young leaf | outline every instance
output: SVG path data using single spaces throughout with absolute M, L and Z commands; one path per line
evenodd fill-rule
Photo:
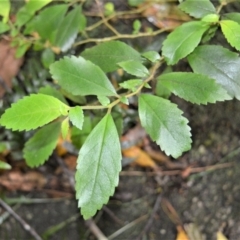
M 46 48 L 42 53 L 41 57 L 41 61 L 44 67 L 48 69 L 51 64 L 55 61 L 55 55 L 51 49 L 50 48 Z
M 106 42 L 85 50 L 82 52 L 81 56 L 88 60 L 89 60 L 97 65 L 105 72 L 110 72 L 118 69 L 120 67 L 116 64 L 120 62 L 133 60 L 134 61 L 141 61 L 141 55 L 135 50 L 129 46 L 122 42 L 118 41 L 112 41 L 110 42 Z
M 191 147 L 191 137 L 190 128 L 187 124 L 188 120 L 180 115 L 183 113 L 177 107 L 177 105 L 172 103 L 168 100 L 158 97 L 151 95 L 145 94 L 141 94 L 139 100 L 139 112 L 140 120 L 142 125 L 153 140 L 157 142 L 160 146 L 162 150 L 166 152 L 167 155 L 171 155 L 175 158 L 179 157 L 184 151 L 188 151 Z
M 110 103 L 110 99 L 105 96 L 97 96 L 98 100 L 101 104 L 101 105 L 106 106 Z
M 80 129 L 82 129 L 83 124 L 84 120 L 84 117 L 83 112 L 81 108 L 82 107 L 77 106 L 75 107 L 70 108 L 69 113 L 69 118 L 73 125 Z
M 207 24 L 200 21 L 190 21 L 192 22 L 185 23 L 178 27 L 171 33 L 169 34 L 167 38 L 163 43 L 162 54 L 165 58 L 168 64 L 168 65 L 172 65 L 176 63 L 181 59 L 185 57 L 192 52 L 197 46 L 199 44 L 203 34 L 210 26 L 207 25 Z
M 230 100 L 231 98 L 227 93 L 225 89 L 224 89 L 212 79 L 206 76 L 199 74 L 195 73 L 179 72 L 170 73 L 161 75 L 158 79 L 161 83 L 161 84 L 167 88 L 176 95 L 184 99 L 193 103 L 200 104 L 214 103 L 218 101 Z
M 26 5 L 26 7 L 25 5 L 27 11 L 32 14 L 33 14 L 37 11 L 39 10 L 52 1 L 53 0 L 40 0 L 42 1 L 34 0 L 29 0 Z
M 221 28 L 224 35 L 227 40 L 231 46 L 236 48 L 236 49 L 240 51 L 240 25 L 237 23 L 233 21 L 229 20 L 223 20 L 221 21 L 220 22 Z
M 0 34 L 1 34 L 9 30 L 10 30 L 10 28 L 8 24 L 6 23 L 0 22 Z
M 58 99 L 64 103 L 64 104 L 68 105 L 67 101 L 65 99 L 61 93 L 56 89 L 48 85 L 47 86 L 40 88 L 38 93 L 39 93 L 51 96 Z
M 207 23 L 217 23 L 219 21 L 219 17 L 221 17 L 217 14 L 209 14 L 205 16 L 200 20 Z
M 134 21 L 133 24 L 133 30 L 134 28 L 133 34 L 138 34 L 141 27 L 141 23 L 138 19 Z
M 62 115 L 67 115 L 69 107 L 57 99 L 53 97 L 42 94 L 31 94 L 33 95 L 27 96 L 20 100 L 16 103 L 12 104 L 11 108 L 7 109 L 1 117 L 0 122 L 1 125 L 9 129 L 16 130 L 28 130 L 35 129 L 44 125 L 50 122 L 58 117 Z
M 35 17 L 28 25 L 32 25 L 33 30 L 38 32 L 40 36 L 44 39 L 48 39 L 51 43 L 54 43 L 56 35 L 57 29 L 63 29 L 60 27 L 68 8 L 68 5 L 64 4 L 58 4 L 60 5 L 51 6 L 47 8 L 40 12 L 40 14 Z
M 81 212 L 84 218 L 87 219 L 94 215 L 102 206 L 108 202 L 110 196 L 112 196 L 119 180 L 119 173 L 121 169 L 121 150 L 118 133 L 111 115 L 107 114 L 97 125 L 90 134 L 80 150 L 78 160 L 77 169 L 75 177 L 76 181 L 76 197 L 78 200 L 78 206 L 81 207 Z
M 209 14 L 212 14 L 216 12 L 214 5 L 208 0 L 187 0 L 183 2 L 179 5 L 179 8 L 183 11 L 196 18 L 201 18 Z
M 231 20 L 237 22 L 239 25 L 240 23 L 240 13 L 236 12 L 231 12 L 233 13 L 227 13 L 222 15 L 222 19 L 225 20 Z
M 26 23 L 33 17 L 34 13 L 30 13 L 26 8 L 26 5 L 21 8 L 19 10 L 16 15 L 16 20 L 15 25 L 19 27 L 23 26 Z
M 11 165 L 8 164 L 8 163 L 1 161 L 0 162 L 0 169 L 8 170 L 11 169 Z
M 135 61 L 130 60 L 130 61 L 119 62 L 118 65 L 124 70 L 128 73 L 135 76 L 140 77 L 147 77 L 149 73 L 148 69 L 144 66 L 141 62 Z
M 31 43 L 30 42 L 26 42 L 17 47 L 17 49 L 15 55 L 16 58 L 20 58 L 25 55 L 25 54 L 30 47 L 31 47 Z
M 62 122 L 61 124 L 61 128 L 62 138 L 65 139 L 67 138 L 69 130 L 69 118 L 65 118 Z
M 160 58 L 160 56 L 158 52 L 154 51 L 149 51 L 144 53 L 141 55 L 150 61 L 154 63 L 155 62 L 159 60 Z
M 57 142 L 60 132 L 61 123 L 59 122 L 53 122 L 43 127 L 36 132 L 26 143 L 23 150 L 24 156 L 25 159 L 28 166 L 32 167 L 36 167 L 43 164 L 49 157 L 51 155 L 57 144 Z
M 228 94 L 232 97 L 235 97 L 240 100 L 240 59 L 237 53 L 232 52 L 227 49 L 220 46 L 216 46 L 204 45 L 206 46 L 201 46 L 196 49 L 192 54 L 188 56 L 188 60 L 194 72 L 206 75 L 211 78 L 216 80 L 216 82 L 220 84 L 223 88 L 227 90 Z
M 7 23 L 8 19 L 9 19 L 9 15 L 11 7 L 11 5 L 10 0 L 0 0 L 0 16 L 4 17 L 3 18 L 3 23 Z
M 63 52 L 67 51 L 70 48 L 74 41 L 77 36 L 79 29 L 79 24 L 81 20 L 81 7 L 79 6 L 69 12 L 62 22 L 60 29 L 59 27 L 56 34 L 55 45 L 59 47 L 60 47 Z
M 50 72 L 52 75 L 52 77 L 58 81 L 59 85 L 67 91 L 75 95 L 83 95 L 81 96 L 90 95 L 100 95 L 111 96 L 116 95 L 116 91 L 102 70 L 91 62 L 84 59 L 85 58 L 72 56 L 70 57 L 66 57 L 54 63 L 50 67 Z
M 135 91 L 137 88 L 138 87 L 143 83 L 143 80 L 141 79 L 133 79 L 125 81 L 124 82 L 119 84 L 122 88 L 126 89 L 130 89 L 131 91 Z

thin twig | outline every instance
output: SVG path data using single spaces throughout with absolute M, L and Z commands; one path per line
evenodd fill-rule
M 1 199 L 0 200 L 0 205 L 14 217 L 21 225 L 25 231 L 29 232 L 34 239 L 38 240 L 42 240 L 42 239 L 34 229 L 14 211 L 13 210 L 12 208 Z
M 160 203 L 162 198 L 162 194 L 159 194 L 156 200 L 151 214 L 147 222 L 147 223 L 142 231 L 139 235 L 136 240 L 140 240 L 143 236 L 144 234 L 148 233 L 153 223 L 154 217 L 156 213 L 160 206 Z
M 121 225 L 124 225 L 124 222 L 122 220 L 115 216 L 115 215 L 108 207 L 104 206 L 103 205 L 103 210 L 117 223 Z
M 131 228 L 137 224 L 141 222 L 147 218 L 148 216 L 148 214 L 146 214 L 142 216 L 131 222 L 118 230 L 112 234 L 106 239 L 111 240 L 118 236 L 127 230 Z
M 96 236 L 98 240 L 108 240 L 108 239 L 97 226 L 93 220 L 91 219 L 87 220 L 86 219 L 85 223 L 92 233 Z

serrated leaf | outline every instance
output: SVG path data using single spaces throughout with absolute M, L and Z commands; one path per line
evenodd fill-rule
M 179 8 L 183 11 L 196 18 L 201 18 L 209 14 L 217 13 L 216 12 L 214 5 L 208 0 L 187 0 L 183 2 L 179 5 Z
M 58 117 L 62 115 L 67 115 L 69 107 L 57 99 L 53 97 L 42 94 L 31 94 L 33 95 L 27 96 L 15 103 L 11 105 L 11 108 L 7 109 L 1 117 L 0 122 L 1 125 L 9 129 L 16 130 L 28 130 L 35 129 L 44 125 L 50 122 Z
M 8 164 L 8 163 L 1 161 L 0 162 L 0 169 L 8 170 L 12 168 L 11 165 Z
M 41 61 L 44 67 L 48 69 L 51 64 L 55 61 L 55 55 L 51 49 L 49 48 L 48 48 L 44 50 L 41 55 Z
M 26 143 L 23 150 L 24 156 L 25 159 L 28 166 L 32 167 L 36 167 L 43 164 L 49 157 L 51 155 L 57 144 L 57 142 L 60 132 L 61 123 L 59 122 L 53 122 L 43 127 L 36 132 Z
M 159 60 L 160 60 L 161 57 L 160 56 L 158 52 L 154 51 L 149 51 L 144 53 L 141 55 L 150 61 L 154 63 L 155 62 Z
M 69 118 L 65 118 L 62 122 L 61 124 L 61 128 L 62 138 L 65 139 L 66 139 L 68 135 L 70 125 L 69 127 Z
M 118 64 L 122 69 L 123 67 L 123 70 L 132 75 L 139 77 L 143 77 L 143 78 L 148 76 L 149 75 L 149 71 L 148 70 L 141 62 L 135 61 L 129 60 L 131 61 L 126 61 L 118 63 Z
M 167 155 L 171 155 L 175 158 L 179 157 L 183 152 L 188 151 L 191 147 L 191 137 L 190 128 L 187 124 L 188 120 L 182 116 L 182 112 L 177 107 L 177 105 L 172 103 L 168 100 L 158 97 L 151 95 L 146 94 L 142 94 L 139 98 L 139 112 L 140 120 L 142 125 L 153 140 L 157 142 L 160 146 L 162 150 L 166 152 Z
M 79 30 L 79 24 L 81 20 L 81 8 L 82 7 L 78 6 L 68 13 L 66 17 L 63 20 L 61 24 L 61 25 L 60 29 L 59 27 L 56 34 L 55 43 L 56 46 L 60 47 L 63 52 L 67 51 L 71 46 L 76 38 Z
M 193 21 L 191 22 L 185 23 L 178 27 L 171 33 L 169 34 L 167 38 L 163 43 L 162 54 L 165 58 L 169 66 L 175 64 L 181 59 L 185 57 L 193 51 L 197 46 L 200 42 L 203 34 L 211 26 L 209 26 L 202 22 L 198 21 Z
M 110 103 L 110 99 L 105 96 L 97 96 L 98 100 L 101 104 L 101 105 L 106 106 Z
M 141 55 L 135 50 L 131 47 L 124 43 L 119 41 L 109 41 L 111 42 L 106 42 L 85 50 L 81 53 L 81 56 L 88 60 L 89 60 L 97 65 L 105 72 L 110 72 L 118 69 L 119 68 L 117 64 L 118 63 L 124 61 L 131 61 L 129 60 L 137 61 L 141 61 Z
M 61 93 L 56 89 L 50 86 L 47 86 L 40 88 L 38 93 L 39 93 L 51 96 L 56 98 L 63 102 L 64 104 L 68 105 L 67 101 L 65 99 Z
M 0 34 L 1 34 L 9 30 L 10 30 L 10 28 L 8 24 L 6 23 L 0 22 Z
M 143 82 L 143 80 L 141 79 L 129 79 L 131 80 L 123 81 L 125 82 L 119 84 L 122 88 L 126 89 L 130 89 L 131 91 L 135 91 Z
M 224 89 L 212 79 L 207 76 L 202 75 L 202 74 L 182 72 L 175 72 L 161 75 L 158 79 L 161 83 L 161 84 L 167 88 L 173 93 L 178 96 L 184 99 L 193 103 L 200 104 L 214 103 L 218 101 L 230 100 L 231 98 L 227 93 L 225 89 Z
M 82 129 L 83 124 L 84 120 L 84 117 L 83 112 L 81 107 L 78 106 L 70 108 L 69 113 L 69 118 L 73 125 L 80 129 Z
M 32 14 L 33 14 L 37 11 L 44 7 L 44 6 L 48 4 L 53 0 L 40 0 L 42 1 L 36 0 L 29 0 L 26 5 L 26 7 L 25 5 L 27 11 Z
M 40 14 L 35 17 L 28 25 L 32 25 L 33 30 L 38 32 L 40 36 L 44 39 L 48 39 L 51 43 L 54 43 L 56 35 L 56 33 L 59 28 L 63 30 L 61 27 L 61 24 L 68 9 L 68 5 L 66 4 L 58 4 L 60 5 L 51 6 L 47 8 L 40 12 Z
M 233 13 L 227 13 L 222 15 L 222 19 L 225 20 L 231 20 L 237 22 L 239 25 L 240 23 L 240 13 L 236 12 L 231 12 Z
M 121 149 L 117 130 L 111 115 L 107 114 L 97 125 L 90 134 L 80 150 L 78 159 L 76 175 L 75 174 L 76 184 L 76 197 L 78 200 L 78 205 L 81 209 L 81 212 L 84 218 L 87 219 L 94 215 L 102 206 L 108 202 L 110 196 L 112 196 L 119 180 L 119 173 L 121 169 Z
M 240 25 L 237 23 L 233 21 L 229 20 L 223 20 L 219 22 L 223 33 L 228 42 L 231 46 L 236 48 L 236 49 L 240 51 Z
M 9 19 L 9 15 L 11 7 L 11 5 L 10 0 L 0 0 L 0 16 L 4 17 L 3 18 L 3 23 L 7 23 L 8 19 Z
M 116 95 L 116 91 L 102 70 L 91 62 L 84 59 L 85 58 L 72 56 L 70 57 L 66 57 L 54 63 L 50 67 L 50 72 L 55 80 L 57 80 L 59 85 L 67 91 L 72 93 L 74 95 L 83 95 L 81 96 L 90 95 L 96 95 L 111 96 Z
M 232 97 L 235 97 L 240 100 L 240 59 L 237 53 L 232 52 L 225 48 L 218 46 L 204 45 L 206 46 L 201 46 L 196 49 L 190 56 L 189 54 L 188 60 L 194 72 L 209 76 L 211 78 L 216 80 L 216 82 L 220 84 L 223 88 L 227 90 L 228 94 Z

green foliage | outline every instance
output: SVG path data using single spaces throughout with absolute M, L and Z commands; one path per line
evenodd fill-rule
M 30 167 L 35 167 L 43 164 L 49 157 L 51 155 L 57 144 L 57 140 L 60 133 L 61 122 L 53 122 L 43 127 L 36 132 L 26 143 L 23 151 L 24 153 L 24 157 L 27 163 Z
M 190 15 L 196 18 L 202 18 L 207 15 L 210 14 L 212 14 L 216 12 L 214 5 L 208 0 L 188 0 L 184 1 L 179 5 L 180 9 L 184 11 Z
M 119 62 L 118 65 L 122 68 L 128 73 L 135 76 L 140 77 L 145 77 L 149 75 L 149 71 L 148 70 L 141 62 L 131 60 L 129 61 Z
M 81 55 L 83 57 L 88 60 L 89 60 L 97 65 L 105 72 L 110 72 L 118 69 L 119 68 L 117 64 L 120 62 L 127 61 L 141 61 L 141 55 L 135 50 L 129 46 L 122 42 L 118 41 L 112 41 L 104 43 L 103 43 L 89 49 L 84 50 Z
M 195 73 L 174 72 L 172 73 L 164 74 L 160 76 L 158 80 L 162 82 L 160 83 L 176 95 L 184 99 L 193 103 L 200 104 L 214 103 L 218 101 L 230 100 L 231 99 L 227 93 L 225 89 L 224 89 L 212 79 L 204 75 L 199 74 Z
M 108 201 L 118 183 L 121 166 L 121 150 L 119 138 L 122 133 L 124 118 L 127 114 L 122 106 L 137 99 L 140 122 L 150 136 L 167 155 L 177 158 L 191 148 L 191 134 L 187 119 L 182 116 L 182 111 L 170 100 L 165 99 L 174 94 L 192 103 L 205 104 L 236 98 L 240 100 L 240 58 L 236 50 L 240 51 L 240 14 L 236 12 L 221 14 L 221 9 L 229 3 L 222 0 L 216 8 L 209 0 L 183 0 L 178 7 L 198 20 L 193 19 L 172 30 L 163 42 L 157 42 L 158 46 L 162 46 L 160 55 L 154 46 L 144 46 L 143 53 L 118 39 L 135 38 L 149 36 L 153 37 L 170 29 L 148 31 L 137 18 L 133 23 L 134 35 L 121 33 L 111 25 L 110 19 L 116 19 L 120 16 L 127 16 L 137 13 L 139 9 L 118 13 L 111 2 L 106 3 L 99 22 L 89 25 L 83 10 L 85 1 L 64 0 L 64 4 L 49 0 L 38 1 L 30 0 L 17 11 L 15 22 L 9 18 L 10 2 L 3 6 L 3 0 L 0 0 L 0 15 L 4 18 L 0 23 L 0 33 L 10 34 L 11 46 L 16 47 L 16 57 L 22 57 L 30 48 L 40 52 L 41 66 L 51 70 L 43 76 L 49 79 L 40 89 L 35 90 L 39 94 L 31 94 L 11 105 L 0 118 L 0 124 L 6 128 L 19 131 L 37 129 L 24 146 L 24 158 L 30 167 L 39 166 L 47 160 L 55 148 L 60 134 L 65 139 L 71 138 L 73 145 L 80 150 L 77 162 L 76 178 L 76 196 L 84 218 L 88 219 Z M 221 46 L 205 44 L 211 39 L 217 42 L 216 34 L 222 34 L 234 50 L 230 50 Z M 92 33 L 93 30 L 99 30 L 103 25 L 116 35 L 99 38 L 94 38 L 99 32 Z M 176 64 L 182 59 L 192 67 L 193 72 L 175 72 L 182 66 Z M 138 6 L 144 2 L 143 0 L 127 0 L 129 6 Z M 92 43 L 98 43 L 83 50 L 74 47 L 85 44 L 91 45 Z M 0 168 L 10 168 L 6 164 L 0 161 Z M 79 52 L 82 51 L 78 57 L 71 55 Z M 168 65 L 176 65 L 174 69 Z M 53 81 L 49 83 L 51 75 Z M 136 116 L 135 121 L 139 120 Z
M 57 80 L 59 85 L 63 88 L 75 95 L 99 95 L 112 96 L 116 95 L 116 91 L 102 70 L 97 66 L 91 62 L 86 60 L 82 57 L 78 57 L 71 56 L 73 57 L 66 57 L 60 61 L 56 62 L 50 66 L 50 71 L 52 75 L 53 79 Z
M 11 169 L 11 165 L 8 164 L 8 163 L 1 161 L 0 162 L 0 169 L 8 170 Z
M 223 88 L 227 90 L 229 95 L 236 98 L 240 100 L 240 84 L 239 80 L 240 72 L 240 59 L 238 54 L 230 51 L 228 49 L 218 46 L 204 45 L 206 46 L 201 46 L 196 49 L 188 58 L 188 60 L 192 68 L 195 73 L 199 73 L 210 77 L 211 78 L 216 80 L 216 82 L 220 84 Z
M 28 130 L 35 129 L 44 125 L 48 123 L 62 115 L 67 115 L 69 107 L 57 99 L 53 97 L 41 94 L 32 94 L 32 95 L 25 97 L 12 105 L 1 117 L 0 122 L 1 125 L 13 130 Z
M 81 108 L 82 107 L 77 106 L 75 107 L 70 108 L 69 113 L 69 118 L 73 125 L 80 129 L 82 129 L 83 124 L 84 120 L 84 117 L 83 112 Z
M 240 25 L 236 22 L 229 20 L 224 20 L 220 22 L 221 28 L 224 35 L 231 46 L 236 48 L 236 49 L 240 51 Z
M 174 31 L 168 35 L 167 39 L 165 40 L 163 44 L 162 53 L 166 60 L 169 66 L 175 64 L 181 59 L 185 57 L 192 52 L 197 46 L 200 42 L 203 35 L 208 29 L 209 25 L 200 21 L 193 21 L 181 25 Z
M 90 134 L 82 147 L 79 153 L 77 169 L 75 178 L 76 180 L 76 196 L 78 200 L 78 206 L 81 207 L 81 212 L 84 218 L 87 219 L 94 215 L 102 206 L 104 204 L 108 202 L 109 196 L 113 195 L 115 187 L 117 186 L 119 179 L 118 175 L 121 169 L 121 149 L 117 130 L 111 115 L 107 114 L 97 125 Z

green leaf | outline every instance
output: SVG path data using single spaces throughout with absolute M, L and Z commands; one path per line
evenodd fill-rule
M 174 72 L 172 73 L 164 74 L 160 76 L 158 80 L 167 88 L 176 95 L 184 99 L 193 103 L 200 104 L 214 103 L 218 101 L 230 100 L 231 98 L 227 93 L 225 89 L 224 89 L 212 79 L 206 76 L 199 74 L 195 73 L 179 72 Z
M 56 89 L 48 85 L 49 86 L 47 86 L 40 88 L 38 93 L 39 93 L 51 96 L 55 98 L 56 98 L 61 101 L 65 104 L 68 105 L 67 101 L 65 99 L 61 93 Z
M 166 152 L 167 155 L 171 155 L 175 158 L 179 157 L 184 151 L 188 151 L 191 147 L 191 138 L 190 127 L 187 125 L 188 121 L 186 118 L 182 117 L 182 112 L 177 107 L 177 105 L 172 103 L 168 100 L 158 97 L 152 95 L 142 94 L 139 99 L 139 112 L 140 120 L 142 125 L 153 140 L 157 142 L 160 146 L 162 150 Z
M 11 7 L 11 5 L 10 0 L 0 0 L 0 16 L 4 17 L 3 18 L 3 23 L 7 23 L 8 19 L 9 19 L 9 15 Z
M 204 43 L 205 43 L 211 40 L 215 35 L 218 28 L 218 26 L 214 26 L 216 25 L 212 26 L 204 33 L 204 34 L 201 42 Z
M 33 14 L 37 11 L 44 7 L 44 6 L 48 4 L 53 0 L 29 0 L 26 5 L 26 7 L 25 5 L 27 11 L 31 14 Z
M 49 157 L 51 155 L 57 144 L 57 142 L 60 132 L 61 123 L 59 122 L 53 122 L 43 127 L 36 132 L 26 143 L 23 150 L 24 156 L 25 159 L 28 166 L 32 167 L 36 167 L 43 164 Z
M 71 46 L 74 42 L 77 36 L 79 29 L 79 24 L 81 20 L 81 15 L 82 15 L 80 6 L 78 6 L 68 13 L 66 17 L 63 20 L 61 24 L 61 27 L 58 28 L 56 35 L 55 43 L 54 44 L 59 47 L 60 47 L 63 52 L 67 51 Z
M 127 105 L 129 105 L 129 101 L 127 97 L 123 96 L 120 98 L 120 100 L 121 102 Z
M 122 88 L 126 89 L 130 89 L 131 91 L 135 91 L 143 82 L 143 80 L 141 79 L 133 79 L 125 81 L 124 82 L 119 84 Z
M 83 96 L 78 96 L 80 95 L 76 96 L 74 95 L 61 88 L 60 91 L 65 97 L 69 99 L 75 103 L 77 103 L 81 105 L 82 105 L 86 104 L 86 98 Z
M 81 96 L 90 95 L 100 95 L 111 96 L 116 95 L 116 91 L 102 70 L 97 66 L 81 57 L 70 56 L 72 57 L 66 57 L 54 63 L 50 67 L 50 72 L 53 78 L 58 81 L 59 85 L 67 91 L 72 93 L 74 95 L 83 95 Z
M 82 107 L 77 106 L 75 107 L 70 108 L 69 113 L 69 118 L 73 125 L 80 129 L 82 129 L 83 124 L 84 120 L 84 117 L 83 112 L 81 108 Z
M 62 121 L 61 125 L 61 129 L 62 137 L 64 139 L 66 139 L 69 131 L 69 120 L 70 119 L 66 118 Z
M 15 25 L 19 27 L 23 26 L 26 23 L 34 16 L 34 13 L 30 13 L 26 8 L 26 6 L 24 6 L 17 12 L 16 16 L 16 20 Z
M 98 100 L 101 104 L 101 105 L 106 106 L 110 103 L 110 99 L 105 96 L 97 96 Z
M 77 162 L 77 169 L 75 177 L 76 181 L 76 197 L 78 200 L 78 206 L 81 208 L 81 212 L 84 218 L 87 219 L 94 215 L 102 206 L 108 202 L 110 196 L 112 196 L 119 180 L 119 173 L 121 169 L 121 149 L 117 130 L 111 115 L 107 114 L 97 125 L 90 134 L 80 150 Z
M 216 12 L 214 5 L 210 2 L 212 1 L 206 0 L 187 0 L 183 2 L 179 5 L 179 7 L 180 9 L 192 16 L 196 18 L 201 18 L 209 14 L 217 13 Z
M 211 78 L 216 80 L 216 82 L 220 84 L 223 88 L 227 90 L 228 94 L 232 97 L 235 97 L 240 100 L 240 59 L 237 53 L 232 52 L 227 49 L 220 46 L 216 46 L 204 45 L 206 46 L 201 46 L 196 49 L 188 58 L 188 60 L 194 72 L 209 76 Z
M 51 6 L 47 8 L 40 12 L 40 14 L 35 17 L 28 25 L 32 25 L 33 30 L 38 32 L 40 36 L 44 39 L 48 39 L 51 43 L 54 43 L 56 35 L 56 33 L 59 28 L 62 29 L 61 26 L 63 20 L 66 13 L 68 9 L 68 5 L 66 4 L 58 4 L 60 5 Z
M 219 20 L 219 15 L 217 14 L 209 14 L 205 16 L 200 20 L 207 23 L 217 23 Z
M 132 75 L 139 77 L 147 77 L 149 75 L 149 71 L 148 70 L 141 62 L 131 60 L 129 61 L 119 62 L 118 64 L 123 70 Z
M 128 4 L 131 6 L 135 7 L 138 6 L 144 2 L 146 0 L 128 0 Z
M 220 22 L 221 28 L 224 35 L 227 40 L 231 46 L 236 48 L 236 49 L 240 51 L 240 25 L 237 23 L 233 21 L 229 20 L 223 20 L 221 21 Z
M 133 30 L 134 28 L 133 34 L 138 34 L 141 27 L 141 22 L 137 19 L 138 20 L 134 20 L 133 25 Z
M 161 57 L 160 56 L 158 52 L 154 51 L 149 51 L 144 53 L 141 55 L 150 61 L 154 63 L 155 62 L 159 60 L 160 60 Z
M 8 164 L 8 163 L 1 161 L 0 162 L 0 169 L 8 170 L 12 168 L 11 165 Z
M 109 41 L 111 42 L 106 42 L 85 50 L 82 52 L 81 56 L 88 60 L 89 60 L 97 65 L 105 72 L 110 72 L 118 69 L 120 67 L 116 64 L 120 62 L 133 60 L 134 61 L 141 61 L 141 55 L 135 50 L 129 46 L 122 42 L 118 41 Z
M 239 25 L 240 23 L 240 13 L 236 12 L 231 12 L 233 13 L 227 13 L 222 15 L 222 19 L 227 20 L 231 20 L 237 22 Z
M 0 22 L 0 34 L 1 34 L 9 30 L 10 30 L 10 28 L 8 24 L 6 23 Z
M 30 42 L 26 42 L 17 47 L 17 49 L 15 55 L 16 58 L 20 58 L 24 56 L 27 51 L 31 46 L 31 43 Z
M 104 15 L 107 16 L 108 16 L 114 13 L 115 9 L 114 4 L 112 2 L 108 2 L 104 4 Z
M 200 42 L 203 34 L 211 26 L 207 26 L 206 23 L 205 23 L 198 21 L 193 21 L 191 22 L 185 23 L 178 27 L 171 33 L 169 34 L 167 38 L 163 43 L 162 54 L 165 58 L 169 66 L 175 64 L 181 59 L 185 57 L 192 52 L 197 46 Z
M 55 61 L 55 55 L 51 49 L 49 48 L 45 49 L 42 53 L 41 57 L 41 61 L 44 67 L 48 69 L 51 64 Z
M 27 96 L 15 103 L 11 105 L 11 108 L 7 109 L 1 117 L 0 122 L 1 125 L 9 129 L 16 130 L 28 130 L 35 129 L 44 125 L 50 122 L 58 117 L 62 115 L 67 115 L 69 107 L 57 99 L 53 97 L 42 94 L 31 94 L 33 95 Z

